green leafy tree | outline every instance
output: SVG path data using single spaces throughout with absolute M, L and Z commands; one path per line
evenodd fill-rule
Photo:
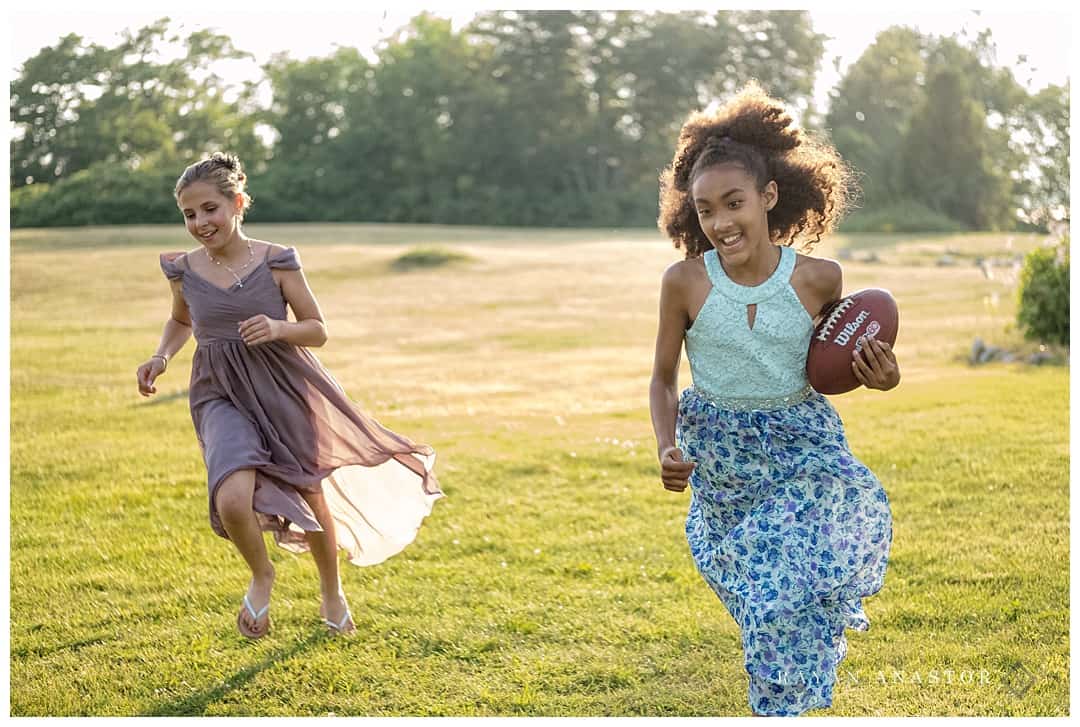
M 1053 196 L 1052 189 L 1067 189 L 1055 171 L 1063 161 L 1061 151 L 1068 148 L 1067 107 L 1055 102 L 1053 90 L 1040 97 L 1030 95 L 1016 81 L 1011 70 L 997 64 L 995 45 L 989 30 L 970 38 L 962 32 L 949 37 L 924 36 L 909 28 L 895 27 L 884 30 L 851 68 L 834 91 L 826 125 L 842 155 L 863 174 L 863 221 L 877 219 L 886 227 L 934 225 L 952 218 L 971 228 L 1006 229 L 1016 226 L 1018 209 L 1031 209 L 1030 219 L 1046 219 L 1045 209 L 1063 210 L 1062 195 Z M 906 212 L 924 206 L 936 211 L 919 220 L 908 220 Z M 962 130 L 966 135 L 947 144 L 943 137 Z M 937 77 L 939 88 L 930 87 Z
M 862 204 L 869 209 L 886 205 L 911 194 L 901 175 L 902 151 L 913 111 L 924 102 L 925 92 L 921 82 L 926 72 L 925 49 L 926 39 L 914 29 L 894 25 L 879 33 L 873 42 L 851 66 L 831 94 L 831 101 L 825 124 L 839 152 L 861 174 Z
M 986 196 L 983 204 L 1002 206 L 987 213 L 984 229 L 1012 229 L 1016 224 L 1024 183 L 1020 173 L 1029 151 L 1021 141 L 1022 131 L 1027 122 L 1025 108 L 1031 97 L 1016 81 L 1010 69 L 998 65 L 996 48 L 990 29 L 978 33 L 972 41 L 964 42 L 964 34 L 932 39 L 928 49 L 928 66 L 933 69 L 947 69 L 960 75 L 966 80 L 966 87 L 982 111 L 985 120 L 980 142 L 983 146 L 983 168 Z
M 370 100 L 371 121 L 365 130 L 374 147 L 371 170 L 382 218 L 390 221 L 439 222 L 469 222 L 483 216 L 477 204 L 495 190 L 486 186 L 485 176 L 498 175 L 512 151 L 498 145 L 510 142 L 505 133 L 513 131 L 514 118 L 508 118 L 499 88 L 490 82 L 491 49 L 470 44 L 465 34 L 453 32 L 450 21 L 422 13 L 380 49 Z
M 1021 188 L 1019 205 L 1028 221 L 1044 227 L 1052 222 L 1070 219 L 1070 138 L 1069 83 L 1062 86 L 1051 85 L 1034 94 L 1021 109 L 1021 129 L 1012 139 L 1020 148 L 1024 161 L 1018 173 Z
M 530 211 L 542 224 L 648 224 L 655 217 L 656 176 L 668 162 L 680 125 L 689 111 L 724 97 L 754 76 L 796 106 L 806 107 L 823 46 L 821 36 L 813 33 L 806 13 L 781 12 L 660 13 L 595 11 L 505 11 L 480 15 L 467 32 L 493 47 L 492 76 L 501 87 L 512 136 L 505 147 L 506 191 L 529 201 Z M 521 188 L 525 180 L 533 189 Z
M 368 190 L 352 186 L 363 181 L 356 172 L 370 169 L 353 145 L 358 142 L 354 130 L 363 130 L 369 121 L 364 104 L 356 101 L 368 97 L 368 83 L 375 70 L 355 49 L 343 48 L 324 58 L 294 60 L 283 54 L 276 55 L 263 68 L 272 90 L 271 105 L 259 115 L 260 121 L 274 131 L 275 139 L 265 172 L 252 177 L 251 186 L 257 202 L 251 210 L 251 220 L 285 220 L 294 221 L 358 219 L 371 212 L 362 205 L 355 206 Z M 360 164 L 360 170 L 354 168 L 354 161 Z
M 940 68 L 928 81 L 926 99 L 914 113 L 903 150 L 903 169 L 905 184 L 915 198 L 975 229 L 999 229 L 1011 224 L 1010 181 L 996 169 L 991 154 L 991 136 L 983 107 L 973 95 L 967 78 L 958 71 Z
M 88 113 L 86 108 L 92 96 L 100 96 L 107 69 L 111 64 L 111 52 L 102 46 L 84 43 L 82 38 L 75 34 L 67 34 L 53 47 L 44 48 L 23 64 L 20 74 L 10 85 L 10 107 L 13 136 L 11 144 L 11 185 L 16 188 L 29 184 L 54 182 L 68 172 L 87 167 L 94 155 L 103 156 L 105 152 L 94 149 L 99 146 L 93 136 L 77 123 Z
M 112 48 L 86 42 L 79 36 L 71 33 L 26 61 L 11 84 L 11 119 L 14 129 L 11 145 L 11 186 L 55 182 L 100 162 L 131 167 L 184 164 L 214 149 L 227 148 L 251 159 L 261 156 L 261 147 L 254 133 L 252 88 L 232 89 L 213 71 L 216 62 L 247 57 L 225 36 L 200 30 L 183 39 L 171 33 L 167 17 L 132 33 L 126 31 L 120 44 Z M 179 57 L 166 59 L 165 52 L 179 47 Z
M 826 36 L 813 30 L 810 14 L 805 11 L 776 10 L 718 11 L 712 18 L 705 69 L 712 72 L 707 86 L 714 97 L 725 97 L 732 94 L 748 80 L 757 79 L 771 93 L 797 109 L 809 110 L 817 70 L 822 58 Z M 712 59 L 712 66 L 708 65 L 708 59 Z M 717 42 L 723 43 L 718 49 Z
M 497 194 L 491 211 L 500 223 L 540 224 L 569 225 L 591 217 L 589 191 L 579 167 L 595 154 L 585 139 L 589 124 L 589 95 L 582 81 L 578 42 L 573 29 L 579 18 L 572 11 L 500 11 L 478 15 L 466 30 L 468 36 L 491 49 L 486 76 L 495 88 L 497 128 L 492 129 L 491 144 L 500 151 L 500 162 L 484 171 L 484 184 L 494 184 Z

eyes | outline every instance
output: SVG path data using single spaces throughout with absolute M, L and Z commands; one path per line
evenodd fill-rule
M 217 205 L 209 205 L 203 208 L 206 213 L 212 213 L 218 209 Z M 195 213 L 190 211 L 186 211 L 183 213 L 185 218 L 190 219 L 195 219 Z
M 727 208 L 731 210 L 735 210 L 741 208 L 743 201 L 741 200 L 732 200 L 727 203 Z M 700 216 L 707 216 L 709 213 L 709 208 L 699 208 L 696 213 Z

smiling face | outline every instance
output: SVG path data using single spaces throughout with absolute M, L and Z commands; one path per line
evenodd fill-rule
M 242 200 L 239 194 L 231 200 L 220 192 L 215 185 L 204 181 L 195 181 L 183 188 L 177 195 L 177 201 L 185 220 L 186 227 L 190 235 L 205 247 L 212 251 L 222 250 L 239 237 L 240 215 Z
M 705 168 L 694 180 L 690 191 L 701 229 L 725 262 L 739 267 L 771 245 L 767 213 L 777 202 L 777 186 L 772 180 L 760 191 L 755 180 L 740 164 L 726 163 Z

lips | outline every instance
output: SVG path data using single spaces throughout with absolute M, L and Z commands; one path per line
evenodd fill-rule
M 719 238 L 719 242 L 722 247 L 726 249 L 731 249 L 737 247 L 742 242 L 743 238 L 742 233 L 734 233 L 734 234 Z
M 206 240 L 210 239 L 215 233 L 216 235 L 216 230 L 215 230 L 208 233 L 204 233 L 200 234 L 199 235 L 200 238 Z

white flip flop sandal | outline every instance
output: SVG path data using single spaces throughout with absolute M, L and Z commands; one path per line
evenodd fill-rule
M 251 640 L 256 640 L 266 635 L 270 629 L 271 623 L 268 617 L 267 622 L 266 631 L 262 633 L 256 633 L 246 629 L 241 619 L 243 611 L 237 615 L 237 623 L 238 629 L 242 635 Z M 243 599 L 243 605 L 251 617 L 253 621 L 257 623 L 260 618 L 267 613 L 270 605 L 269 603 L 257 612 L 255 610 L 251 604 L 246 593 Z
M 340 622 L 336 623 L 327 618 L 323 618 L 324 623 L 333 635 L 347 635 L 351 633 L 344 630 L 346 625 L 351 619 L 351 611 L 346 607 L 346 612 Z

